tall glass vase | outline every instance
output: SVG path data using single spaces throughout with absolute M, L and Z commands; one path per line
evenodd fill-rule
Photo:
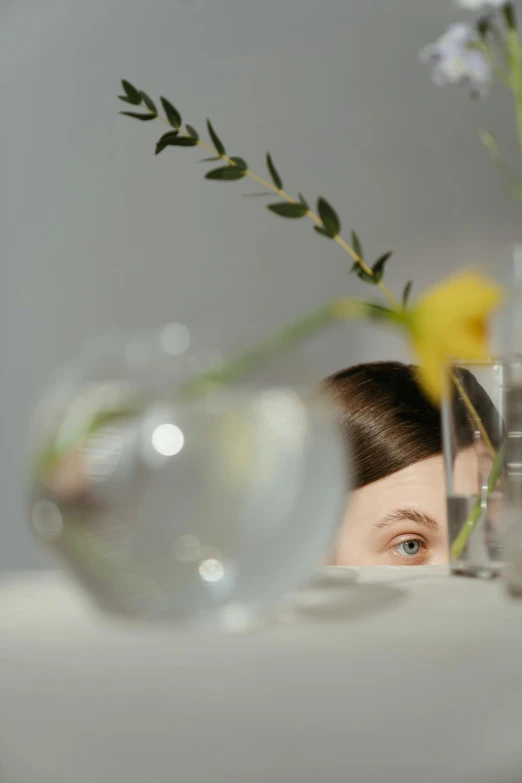
M 504 397 L 505 415 L 506 419 L 509 423 L 505 444 L 504 470 L 506 489 L 506 503 L 504 524 L 506 528 L 506 565 L 505 576 L 508 589 L 513 596 L 522 597 L 522 367 L 514 367 L 507 380 Z
M 449 368 L 453 393 L 443 404 L 442 411 L 443 444 L 446 474 L 448 530 L 451 569 L 453 573 L 482 577 L 498 576 L 503 570 L 505 559 L 505 483 L 503 475 L 505 430 L 504 411 L 504 397 L 506 380 L 512 377 L 515 368 L 522 366 L 520 357 L 509 357 L 482 363 L 468 363 L 456 362 Z
M 515 363 L 509 367 L 505 377 L 504 390 L 504 417 L 506 424 L 506 433 L 504 466 L 505 488 L 505 507 L 503 525 L 505 529 L 506 557 L 505 577 L 508 590 L 512 596 L 522 597 L 522 374 L 519 366 Z M 509 298 L 506 306 L 500 316 L 500 343 L 502 350 L 519 354 L 522 350 L 522 244 L 513 245 L 510 262 L 504 271 L 500 269 L 500 279 L 509 292 Z

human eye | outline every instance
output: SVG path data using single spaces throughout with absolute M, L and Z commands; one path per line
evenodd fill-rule
M 401 540 L 395 542 L 391 547 L 392 552 L 399 558 L 401 558 L 404 564 L 417 564 L 425 558 L 427 551 L 426 543 L 421 538 L 412 536 L 406 537 L 406 536 Z

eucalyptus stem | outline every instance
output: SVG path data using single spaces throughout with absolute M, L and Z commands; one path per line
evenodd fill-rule
M 345 241 L 341 236 L 337 235 L 334 239 L 340 247 L 346 252 L 358 263 L 362 270 L 373 277 L 375 272 L 365 263 Z M 396 298 L 382 280 L 379 280 L 377 284 L 380 289 L 385 295 L 393 306 L 398 310 L 403 309 Z M 310 214 L 316 220 L 318 220 L 317 216 L 312 213 Z
M 300 202 L 285 192 L 283 188 L 279 188 L 264 178 L 258 175 L 247 168 L 244 171 L 244 175 L 270 191 L 275 193 L 290 204 L 296 204 Z M 333 239 L 369 277 L 374 277 L 374 272 L 361 257 L 340 235 L 336 235 Z M 198 138 L 197 145 L 204 149 L 213 156 L 219 158 L 230 166 L 237 167 L 238 163 L 232 158 L 225 154 Z M 393 306 L 398 309 L 402 309 L 400 303 L 383 281 L 379 280 L 377 285 Z M 310 209 L 308 209 L 305 215 L 319 226 L 323 226 L 323 222 L 319 216 Z M 170 127 L 170 123 L 161 114 L 157 113 L 157 118 Z M 180 131 L 179 135 L 185 138 L 190 138 L 190 134 Z

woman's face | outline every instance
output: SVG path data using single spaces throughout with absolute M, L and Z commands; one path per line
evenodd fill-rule
M 444 466 L 442 454 L 418 462 L 353 492 L 341 529 L 333 559 L 334 565 L 406 565 L 443 564 L 448 562 L 448 542 Z M 473 447 L 462 451 L 457 458 L 454 469 L 462 491 L 476 492 L 478 472 L 477 456 Z

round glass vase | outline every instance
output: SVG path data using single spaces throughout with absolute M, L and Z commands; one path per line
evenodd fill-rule
M 347 497 L 348 469 L 345 449 L 331 406 L 315 389 L 300 391 L 287 387 L 238 388 L 222 387 L 195 394 L 196 386 L 179 384 L 178 359 L 141 344 L 141 353 L 136 351 L 136 340 L 102 343 L 74 366 L 46 397 L 39 410 L 31 463 L 31 524 L 38 537 L 50 546 L 103 609 L 112 613 L 184 621 L 209 621 L 231 626 L 248 620 L 305 580 L 328 553 L 344 511 Z
M 446 482 L 450 566 L 453 573 L 486 578 L 498 576 L 504 570 L 507 526 L 506 518 L 505 444 L 512 425 L 506 415 L 506 390 L 510 387 L 512 375 L 522 366 L 522 357 L 514 355 L 483 362 L 453 362 L 449 368 L 452 393 L 442 404 L 442 427 Z

